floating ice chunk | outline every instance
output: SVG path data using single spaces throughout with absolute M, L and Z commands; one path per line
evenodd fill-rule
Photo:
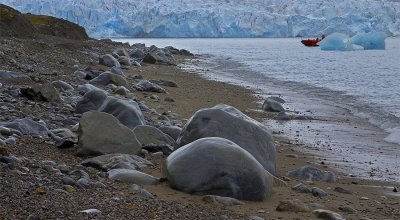
M 363 50 L 378 49 L 385 49 L 385 42 L 386 34 L 382 32 L 372 32 L 370 33 L 362 34 L 358 34 L 352 37 L 351 40 L 352 44 L 354 44 L 362 46 L 365 49 Z
M 320 46 L 321 50 L 330 50 L 328 51 L 334 50 L 345 51 L 349 51 L 353 50 L 353 47 L 351 42 L 346 34 L 336 33 L 332 33 L 334 34 L 331 34 L 325 38 L 320 42 L 317 44 Z

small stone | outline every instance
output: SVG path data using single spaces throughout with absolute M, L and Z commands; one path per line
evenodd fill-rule
M 76 185 L 76 181 L 70 177 L 66 176 L 67 177 L 63 177 L 61 180 L 62 184 L 65 185 L 69 185 L 73 186 Z
M 17 143 L 15 138 L 14 137 L 10 137 L 4 140 L 4 142 L 8 145 L 15 145 Z
M 250 215 L 249 220 L 266 220 L 264 218 L 257 216 L 251 216 Z
M 298 158 L 298 155 L 296 154 L 287 154 L 286 157 L 291 158 Z
M 86 178 L 81 178 L 76 182 L 77 186 L 78 186 L 82 188 L 86 188 L 90 186 L 91 184 L 90 180 Z
M 35 193 L 40 194 L 46 194 L 46 191 L 42 188 L 39 187 L 35 189 Z
M 365 197 L 361 197 L 360 200 L 369 200 L 369 198 Z
M 165 97 L 164 101 L 169 102 L 175 102 L 175 99 L 171 97 L 167 96 L 169 97 Z
M 75 192 L 76 190 L 73 186 L 69 185 L 64 185 L 64 190 L 71 193 L 71 192 Z
M 393 192 L 398 192 L 397 188 L 395 186 L 393 189 Z
M 85 209 L 87 210 L 80 211 L 80 213 L 93 214 L 99 214 L 102 212 L 100 210 L 96 209 Z

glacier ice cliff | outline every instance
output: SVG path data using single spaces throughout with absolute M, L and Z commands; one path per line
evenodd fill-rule
M 352 36 L 358 33 L 382 32 L 389 36 L 400 36 L 400 1 L 394 0 L 254 0 L 117 0 L 0 0 L 0 2 L 15 8 L 21 11 L 60 17 L 84 26 L 89 34 L 93 37 L 299 37 L 318 36 L 338 32 Z

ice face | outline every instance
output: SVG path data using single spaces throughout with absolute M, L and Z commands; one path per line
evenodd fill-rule
M 320 42 L 317 44 L 320 46 L 321 50 L 331 51 L 335 50 L 342 51 L 349 51 L 353 50 L 353 47 L 348 35 L 339 33 L 334 33 L 326 37 Z
M 385 42 L 386 34 L 385 34 L 381 32 L 376 32 L 374 33 L 358 34 L 351 38 L 352 45 L 353 44 L 355 44 L 361 46 L 366 50 L 375 49 L 385 49 Z
M 336 32 L 344 33 L 351 36 L 357 33 L 383 32 L 389 36 L 400 36 L 400 2 L 391 0 L 304 0 L 300 1 L 290 0 L 187 0 L 87 0 L 0 0 L 0 2 L 22 11 L 59 17 L 79 24 L 85 28 L 91 37 L 313 37 Z

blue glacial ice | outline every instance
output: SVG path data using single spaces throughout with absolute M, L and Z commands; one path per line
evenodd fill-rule
M 335 50 L 342 51 L 349 51 L 354 50 L 353 46 L 350 40 L 348 35 L 340 33 L 333 33 L 326 37 L 320 42 L 317 44 L 320 46 L 321 50 L 331 51 Z
M 385 42 L 386 34 L 382 32 L 374 32 L 372 33 L 362 34 L 358 34 L 354 36 L 350 39 L 352 44 L 358 45 L 363 47 L 365 49 L 363 50 L 378 49 L 385 49 Z
M 374 32 L 370 33 L 364 33 L 358 34 L 350 38 L 348 35 L 340 33 L 334 33 L 329 35 L 325 39 L 318 43 L 321 49 L 327 51 L 351 51 L 359 48 L 364 50 L 379 49 L 385 49 L 385 44 L 386 34 L 379 32 Z

